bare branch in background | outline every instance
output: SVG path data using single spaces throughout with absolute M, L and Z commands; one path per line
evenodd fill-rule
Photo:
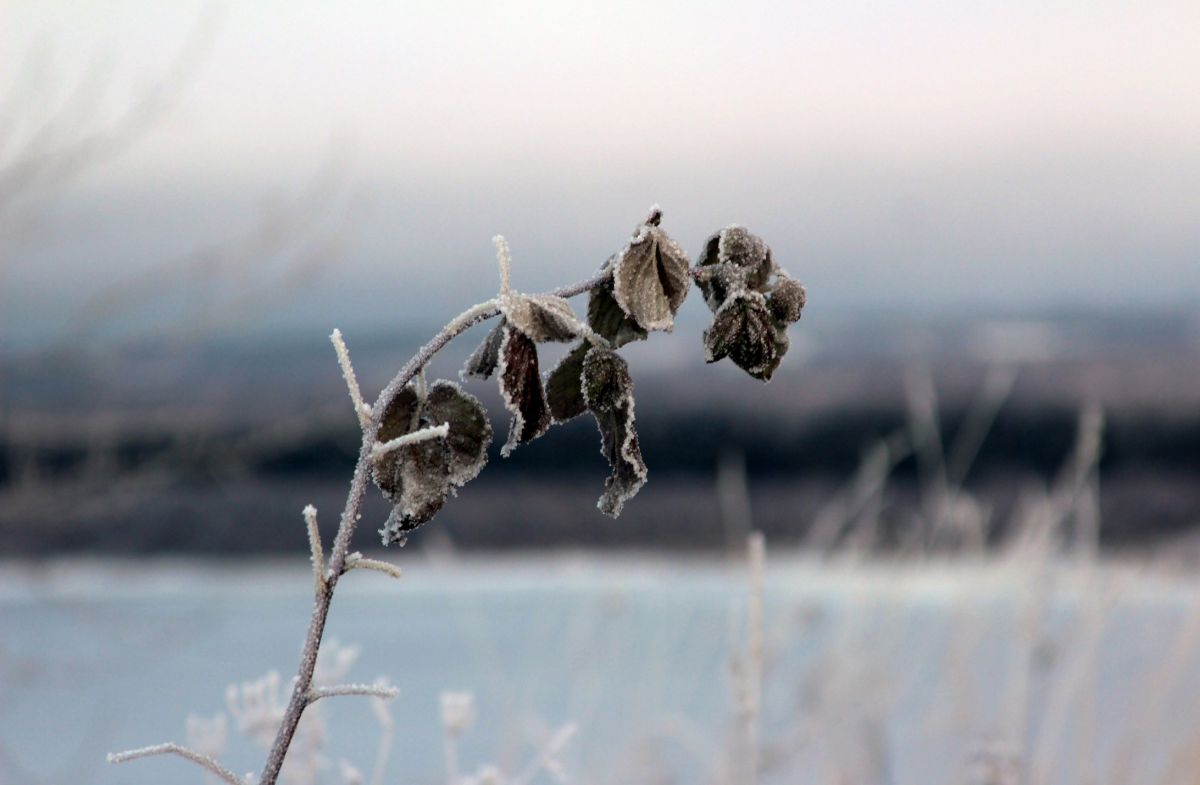
M 259 318 L 272 307 L 285 303 L 343 257 L 346 248 L 366 214 L 364 197 L 349 186 L 349 148 L 333 139 L 328 155 L 298 196 L 264 205 L 257 220 L 239 234 L 163 260 L 143 270 L 126 275 L 89 296 L 68 321 L 56 341 L 56 349 L 85 347 L 119 328 L 125 319 L 154 305 L 183 298 L 183 316 L 122 334 L 125 341 L 151 335 L 156 339 L 190 343 L 210 331 Z
M 172 110 L 209 55 L 223 16 L 223 6 L 217 3 L 206 3 L 185 43 L 162 77 L 143 91 L 115 120 L 99 128 L 86 127 L 100 104 L 107 83 L 105 67 L 88 69 L 71 95 L 21 142 L 15 142 L 20 119 L 43 92 L 53 58 L 39 50 L 27 62 L 32 66 L 29 79 L 36 89 L 27 89 L 19 82 L 0 112 L 0 141 L 15 146 L 0 163 L 0 216 L 20 201 L 51 194 L 88 170 L 121 154 L 142 139 Z M 46 58 L 46 66 L 39 65 L 39 58 Z

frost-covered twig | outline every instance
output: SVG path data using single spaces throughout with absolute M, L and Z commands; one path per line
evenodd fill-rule
M 291 697 L 257 785 L 275 785 L 286 754 L 308 702 L 307 698 L 333 594 L 340 575 L 345 572 L 350 542 L 357 525 L 373 461 L 373 453 L 383 412 L 390 402 L 440 350 L 456 337 L 475 325 L 499 315 L 499 302 L 493 299 L 471 307 L 454 318 L 413 356 L 385 387 L 375 402 L 369 420 L 363 428 L 363 437 L 348 496 L 330 554 L 325 589 L 316 598 Z M 581 282 L 554 290 L 551 294 L 560 297 L 571 297 L 586 292 L 611 277 L 611 268 L 605 270 Z
M 507 295 L 511 290 L 510 286 L 511 268 L 511 254 L 506 239 L 501 235 L 497 235 L 493 238 L 493 242 L 496 248 L 500 280 L 500 292 L 501 296 Z
M 317 594 L 292 693 L 263 769 L 258 785 L 274 785 L 309 699 L 314 671 L 332 598 L 340 576 L 346 571 L 351 540 L 361 515 L 363 499 L 381 446 L 377 444 L 384 415 L 399 395 L 441 349 L 472 326 L 500 315 L 502 303 L 510 306 L 510 258 L 502 238 L 497 241 L 501 280 L 500 296 L 471 307 L 454 318 L 415 354 L 381 391 L 362 427 L 362 440 L 348 495 L 330 553 L 324 589 Z M 752 292 L 732 277 L 729 285 L 705 293 L 717 313 L 712 330 L 705 332 L 705 345 L 711 362 L 727 356 L 754 377 L 767 381 L 787 346 L 785 327 L 798 319 L 805 300 L 804 288 L 787 278 L 772 260 L 765 243 L 738 227 L 727 227 L 708 244 L 718 252 L 699 265 L 717 264 L 732 275 L 742 262 L 735 263 L 733 248 L 747 248 L 763 278 Z M 651 329 L 669 329 L 697 271 L 689 267 L 686 254 L 658 228 L 662 212 L 654 209 L 628 245 L 590 278 L 540 295 L 521 295 L 522 303 L 536 305 L 548 314 L 563 311 L 554 300 L 582 294 L 613 280 L 611 295 L 621 321 L 632 320 L 634 334 Z M 636 480 L 644 479 L 644 465 L 635 463 L 625 447 L 632 442 L 632 403 L 624 398 L 613 403 L 623 414 L 618 423 L 630 433 L 609 460 L 617 471 L 629 470 Z M 622 380 L 624 362 L 614 356 L 600 363 L 618 387 L 632 388 L 626 373 Z M 523 382 L 537 380 L 532 389 L 541 389 L 534 352 L 522 368 L 532 374 L 508 374 Z M 500 351 L 516 329 L 510 326 L 501 342 Z M 548 428 L 550 413 L 542 400 L 542 413 Z M 609 415 L 607 400 L 596 402 Z M 611 503 L 612 515 L 619 511 L 619 503 Z M 554 330 L 541 340 L 562 333 Z M 641 482 L 624 482 L 635 489 Z M 524 433 L 513 431 L 518 440 Z
M 368 569 L 378 571 L 386 574 L 394 578 L 401 578 L 403 573 L 400 568 L 384 561 L 363 557 L 360 552 L 354 552 L 347 557 L 345 565 L 345 572 L 354 569 Z
M 749 709 L 747 718 L 746 739 L 749 771 L 750 777 L 747 781 L 749 785 L 757 781 L 759 750 L 759 730 L 762 708 L 762 685 L 765 665 L 764 622 L 764 585 L 766 552 L 764 535 L 757 531 L 750 534 L 748 541 L 748 556 L 750 575 L 750 588 L 747 617 L 748 636 L 747 679 Z
M 441 714 L 443 729 L 443 750 L 447 785 L 460 785 L 460 772 L 457 747 L 457 739 L 474 724 L 475 716 L 474 695 L 469 692 L 443 692 L 440 697 Z
M 734 663 L 734 683 L 737 705 L 738 732 L 733 739 L 734 743 L 727 766 L 733 781 L 741 785 L 753 785 L 757 781 L 760 755 L 759 730 L 761 717 L 762 683 L 765 663 L 764 626 L 764 604 L 765 542 L 762 532 L 751 532 L 747 540 L 747 554 L 750 580 L 746 616 L 746 649 L 736 656 Z
M 546 744 L 521 774 L 512 781 L 511 785 L 530 785 L 539 772 L 545 770 L 549 772 L 561 783 L 566 782 L 566 777 L 559 761 L 559 756 L 575 735 L 578 727 L 572 723 L 568 723 L 557 730 Z
M 114 764 L 121 763 L 131 760 L 159 755 L 172 754 L 182 757 L 203 767 L 231 785 L 246 785 L 246 781 L 239 777 L 212 758 L 208 756 L 174 743 L 166 743 L 117 753 L 110 753 L 107 757 L 107 762 Z
M 371 413 L 371 409 L 365 402 L 362 396 L 346 345 L 340 330 L 335 328 L 330 336 L 355 410 L 356 415 L 362 428 L 367 427 Z
M 309 503 L 303 510 L 303 514 L 306 525 L 310 547 L 310 556 L 313 570 L 315 590 L 318 595 L 323 591 L 325 584 L 325 561 L 317 521 L 317 509 Z
M 449 423 L 444 423 L 437 426 L 432 426 L 409 433 L 383 443 L 375 444 L 372 449 L 372 457 L 377 459 L 390 452 L 408 445 L 436 438 L 446 438 L 449 433 Z
M 398 688 L 377 684 L 345 684 L 326 687 L 312 688 L 307 695 L 309 703 L 328 697 L 343 696 L 367 696 L 385 699 L 394 699 L 399 693 Z
M 388 706 L 387 699 L 374 699 L 371 704 L 380 727 L 380 737 L 373 769 L 370 781 L 370 785 L 382 785 L 395 733 L 395 724 Z M 376 683 L 382 685 L 387 685 L 386 679 L 379 679 Z

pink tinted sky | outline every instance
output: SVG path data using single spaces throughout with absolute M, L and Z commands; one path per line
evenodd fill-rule
M 217 32 L 202 64 L 169 115 L 131 149 L 56 192 L 40 237 L 7 262 L 0 295 L 13 308 L 78 303 L 92 289 L 250 224 L 263 199 L 299 191 L 331 155 L 365 205 L 322 297 L 299 292 L 300 310 L 337 315 L 347 302 L 380 297 L 379 276 L 441 287 L 412 307 L 439 307 L 489 292 L 490 235 L 508 233 L 531 286 L 584 274 L 614 249 L 651 202 L 660 202 L 684 247 L 696 250 L 708 232 L 734 220 L 760 231 L 826 301 L 847 308 L 899 303 L 1173 305 L 1200 300 L 1200 47 L 1197 3 L 1014 2 L 816 3 L 604 2 L 232 2 L 216 6 Z M 0 4 L 0 96 L 27 82 L 37 52 L 52 52 L 45 90 L 15 115 L 18 141 L 88 73 L 102 73 L 101 122 L 163 73 L 202 14 L 199 3 L 39 1 Z

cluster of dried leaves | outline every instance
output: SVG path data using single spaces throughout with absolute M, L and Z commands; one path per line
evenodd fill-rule
M 670 331 L 695 278 L 715 318 L 703 336 L 708 363 L 727 357 L 756 379 L 768 381 L 788 349 L 787 325 L 798 320 L 805 302 L 805 289 L 774 263 L 766 243 L 740 226 L 730 226 L 710 237 L 694 269 L 683 249 L 660 228 L 662 213 L 655 207 L 623 248 L 605 263 L 602 280 L 590 290 L 586 321 L 577 317 L 566 299 L 551 295 L 527 295 L 503 290 L 497 300 L 502 318 L 465 363 L 462 378 L 496 378 L 511 421 L 502 456 L 544 434 L 551 426 L 590 412 L 600 428 L 601 450 L 613 469 L 597 508 L 615 518 L 646 481 L 647 469 L 637 441 L 632 375 L 618 350 L 629 343 L 646 339 L 651 331 Z M 432 518 L 456 489 L 477 475 L 483 466 L 493 432 L 482 404 L 454 382 L 439 380 L 426 390 L 419 380 L 402 390 L 388 405 L 381 424 L 379 441 L 387 441 L 436 424 L 449 423 L 449 437 L 409 444 L 376 458 L 373 479 L 395 507 L 382 532 L 384 543 L 402 542 L 408 532 Z M 537 343 L 579 342 L 543 380 L 537 352 Z M 507 259 L 507 246 L 501 246 L 502 261 Z

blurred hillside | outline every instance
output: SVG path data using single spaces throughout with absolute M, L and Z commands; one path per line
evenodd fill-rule
M 727 363 L 703 367 L 697 324 L 627 349 L 638 392 L 638 429 L 652 479 L 618 520 L 607 519 L 593 508 L 607 472 L 591 418 L 580 418 L 501 460 L 494 445 L 488 468 L 415 539 L 474 548 L 621 546 L 718 548 L 739 540 L 750 520 L 776 542 L 832 546 L 864 515 L 871 516 L 869 548 L 959 546 L 961 537 L 938 530 L 930 499 L 964 509 L 990 542 L 999 541 L 1022 506 L 1068 474 L 1085 412 L 1101 415 L 1097 494 L 1101 543 L 1116 547 L 1159 547 L 1185 539 L 1200 521 L 1200 342 L 1194 314 L 1060 314 L 1037 316 L 804 319 L 793 332 L 794 348 L 771 385 L 753 382 Z M 339 512 L 360 440 L 332 351 L 323 333 L 299 332 L 256 342 L 150 342 L 116 348 L 4 356 L 0 368 L 0 556 L 33 556 L 64 552 L 258 552 L 305 549 L 299 509 L 312 501 L 329 521 Z M 347 336 L 366 395 L 372 396 L 430 332 Z M 459 340 L 431 369 L 431 377 L 456 378 L 461 358 L 483 334 L 478 329 Z M 387 507 L 373 490 L 358 544 L 372 548 Z M 499 439 L 508 429 L 494 383 L 468 384 L 490 410 Z M 544 351 L 544 370 L 563 349 Z

